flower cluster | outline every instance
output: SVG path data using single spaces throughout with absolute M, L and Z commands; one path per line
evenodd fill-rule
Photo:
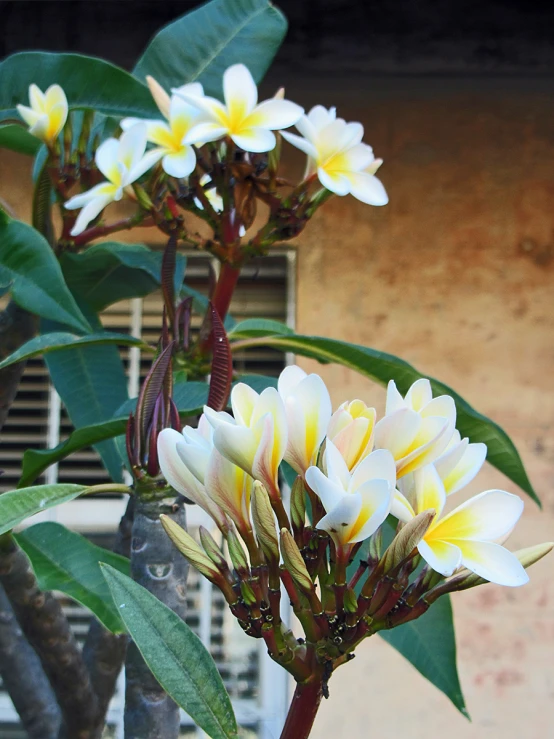
M 444 515 L 446 497 L 459 491 L 475 477 L 486 457 L 486 445 L 462 439 L 456 428 L 456 408 L 451 396 L 433 397 L 429 380 L 418 379 L 402 398 L 393 381 L 389 383 L 385 416 L 376 422 L 376 412 L 360 400 L 343 403 L 333 414 L 329 394 L 321 378 L 292 365 L 283 371 L 276 386 L 259 393 L 241 382 L 232 389 L 230 414 L 205 408 L 197 429 L 163 430 L 157 439 L 160 470 L 175 489 L 200 505 L 213 519 L 227 543 L 235 572 L 230 571 L 221 551 L 204 529 L 201 535 L 203 548 L 167 518 L 162 523 L 181 552 L 222 590 L 236 616 L 249 634 L 266 639 L 270 653 L 300 680 L 305 657 L 295 646 L 289 654 L 275 604 L 282 581 L 305 631 L 308 646 L 311 642 L 336 665 L 365 636 L 419 617 L 441 594 L 489 581 L 515 587 L 528 581 L 525 568 L 546 554 L 551 544 L 513 554 L 501 545 L 521 515 L 524 503 L 516 496 L 500 490 L 486 490 Z M 298 473 L 286 506 L 279 485 L 279 469 L 284 460 Z M 369 553 L 347 582 L 347 567 L 367 539 Z M 396 534 L 386 551 L 381 551 L 382 532 L 396 518 Z M 420 559 L 425 566 L 416 574 Z
M 388 200 L 384 187 L 374 174 L 382 162 L 374 157 L 372 148 L 362 142 L 364 126 L 337 118 L 335 108 L 326 109 L 318 105 L 306 114 L 301 106 L 285 99 L 281 90 L 273 98 L 259 102 L 257 87 L 247 66 L 236 63 L 223 73 L 223 102 L 207 95 L 199 82 L 192 82 L 166 92 L 155 79 L 148 77 L 147 84 L 161 115 L 159 119 L 124 118 L 120 123 L 123 133 L 119 141 L 110 138 L 97 149 L 95 164 L 107 181 L 67 200 L 67 209 L 83 208 L 70 233 L 74 236 L 81 234 L 109 203 L 118 200 L 125 194 L 134 198 L 132 184 L 159 162 L 165 175 L 188 183 L 193 176 L 198 192 L 191 200 L 201 211 L 206 206 L 201 196 L 204 191 L 216 214 L 223 210 L 224 195 L 222 182 L 207 188 L 212 173 L 200 168 L 200 161 L 224 161 L 233 147 L 238 156 L 248 162 L 254 157 L 277 151 L 278 131 L 289 142 L 307 154 L 307 168 L 298 192 L 301 196 L 313 182 L 319 182 L 326 193 L 342 196 L 351 194 L 361 202 L 383 206 Z M 29 89 L 30 107 L 18 106 L 20 114 L 35 135 L 41 138 L 53 150 L 68 117 L 68 102 L 62 89 L 55 84 L 43 94 L 34 84 Z M 294 125 L 303 136 L 284 131 Z M 244 236 L 245 228 L 242 222 L 235 233 Z M 210 146 L 206 156 L 200 154 L 204 145 Z

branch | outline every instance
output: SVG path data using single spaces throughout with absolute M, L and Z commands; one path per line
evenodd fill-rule
M 174 546 L 162 527 L 159 519 L 160 513 L 166 513 L 183 528 L 187 524 L 182 499 L 170 506 L 159 500 L 141 500 L 137 495 L 132 533 L 131 568 L 133 579 L 151 592 L 184 620 L 186 612 L 186 580 L 189 564 Z M 137 739 L 178 739 L 180 722 L 179 708 L 156 681 L 133 642 L 127 650 L 126 672 L 125 735 Z
M 26 639 L 18 623 L 8 598 L 0 584 L 0 672 L 4 686 L 8 693 L 21 720 L 22 725 L 28 734 L 29 739 L 56 739 L 61 722 L 61 714 L 53 691 L 36 654 Z
M 65 736 L 69 739 L 91 739 L 95 722 L 97 702 L 80 649 L 59 603 L 51 593 L 40 591 L 30 562 L 26 555 L 9 534 L 0 539 L 0 582 L 6 591 L 23 632 L 36 652 L 57 698 L 65 723 Z
M 97 619 L 93 619 L 83 649 L 83 659 L 89 671 L 91 682 L 98 701 L 96 731 L 92 738 L 99 739 L 102 735 L 107 711 L 116 686 L 116 682 L 124 662 L 127 648 L 127 635 L 123 634 L 115 635 L 103 627 Z M 130 497 L 125 513 L 121 519 L 114 547 L 115 552 L 129 558 L 134 506 L 134 498 Z
M 0 314 L 0 362 L 16 350 L 36 333 L 36 317 L 17 305 L 12 299 L 7 306 Z M 10 366 L 0 371 L 0 431 L 3 426 L 18 389 L 19 383 L 25 367 L 25 361 Z

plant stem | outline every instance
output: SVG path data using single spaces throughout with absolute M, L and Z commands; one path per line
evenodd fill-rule
M 178 501 L 173 505 L 168 505 L 166 500 L 143 500 L 137 485 L 131 547 L 131 572 L 134 580 L 143 586 L 184 620 L 186 611 L 186 580 L 189 564 L 174 546 L 162 527 L 159 518 L 161 513 L 167 514 L 184 529 L 186 525 L 185 511 L 182 502 Z M 131 641 L 127 651 L 126 668 L 125 739 L 178 739 L 180 718 L 178 707 L 157 682 L 147 666 L 135 645 Z
M 221 266 L 221 270 L 219 276 L 214 292 L 211 298 L 212 303 L 222 321 L 224 320 L 228 312 L 234 291 L 240 275 L 240 268 L 233 266 L 225 261 Z
M 73 238 L 74 245 L 78 247 L 85 245 L 93 240 L 119 231 L 132 229 L 137 226 L 144 227 L 148 227 L 154 225 L 152 217 L 141 214 L 118 221 L 111 224 L 98 225 L 86 230 L 77 236 Z
M 307 739 L 312 729 L 323 694 L 323 682 L 321 674 L 316 674 L 307 682 L 297 684 L 280 739 Z

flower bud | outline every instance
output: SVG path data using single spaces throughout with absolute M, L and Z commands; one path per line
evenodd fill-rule
M 294 528 L 300 531 L 304 528 L 306 512 L 306 496 L 303 478 L 299 474 L 293 484 L 291 491 L 290 505 L 291 513 L 291 521 Z
M 162 114 L 168 119 L 170 118 L 170 97 L 164 89 L 151 75 L 146 76 L 146 81 L 153 98 Z
M 421 513 L 408 522 L 395 537 L 385 552 L 381 561 L 381 565 L 383 572 L 387 572 L 397 567 L 407 559 L 417 546 L 425 534 L 431 523 L 435 515 L 435 509 L 429 509 Z
M 279 562 L 279 545 L 275 523 L 275 518 L 266 488 L 257 480 L 254 484 L 252 498 L 252 513 L 256 534 L 262 550 L 268 561 L 274 560 Z
M 168 516 L 162 514 L 159 518 L 164 529 L 174 544 L 184 557 L 202 574 L 210 580 L 218 579 L 219 575 L 218 569 L 191 536 Z
M 248 561 L 244 550 L 234 530 L 231 528 L 227 536 L 227 543 L 231 560 L 236 571 L 242 576 L 246 576 L 248 573 Z
M 252 588 L 246 581 L 242 581 L 240 584 L 241 593 L 243 601 L 248 606 L 253 606 L 256 602 L 256 597 L 254 592 Z
M 224 572 L 228 570 L 228 566 L 219 546 L 210 533 L 204 526 L 199 526 L 199 534 L 202 545 L 207 555 L 217 567 L 220 571 Z
M 281 542 L 281 552 L 285 566 L 298 586 L 305 591 L 314 591 L 314 586 L 307 569 L 301 553 L 294 539 L 288 530 L 283 528 L 281 531 L 280 544 Z
M 547 542 L 513 552 L 525 569 L 526 569 L 547 555 L 554 547 L 554 542 Z
M 348 613 L 356 613 L 358 609 L 358 605 L 357 598 L 355 591 L 351 588 L 347 588 L 344 594 L 344 603 L 343 601 L 344 610 Z

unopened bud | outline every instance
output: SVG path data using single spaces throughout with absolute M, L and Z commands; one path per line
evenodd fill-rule
M 168 94 L 164 89 L 153 77 L 148 75 L 146 77 L 146 81 L 153 98 L 156 104 L 166 119 L 170 119 L 170 98 Z
M 423 537 L 428 529 L 435 516 L 435 509 L 429 509 L 419 514 L 407 523 L 403 527 L 393 540 L 385 552 L 381 561 L 382 570 L 386 573 L 395 568 L 408 559 Z
M 274 96 L 274 99 L 283 100 L 285 99 L 285 88 L 283 87 L 279 87 Z
M 554 542 L 547 542 L 519 550 L 514 553 L 524 568 L 526 569 L 550 553 L 554 547 Z
M 224 572 L 228 570 L 227 563 L 220 548 L 208 530 L 203 526 L 199 526 L 199 534 L 202 545 L 207 555 L 220 571 Z
M 150 198 L 142 186 L 135 182 L 132 185 L 133 190 L 137 200 L 142 209 L 149 211 L 153 209 L 153 204 Z
M 174 521 L 169 516 L 162 514 L 159 518 L 164 529 L 174 544 L 184 557 L 202 574 L 206 577 L 211 580 L 215 579 L 219 577 L 219 572 L 213 563 L 191 536 Z
M 302 476 L 298 475 L 292 486 L 290 502 L 291 516 L 291 520 L 293 527 L 297 530 L 302 531 L 305 523 L 306 509 L 306 496 L 304 482 Z
M 230 529 L 227 538 L 229 553 L 231 560 L 236 571 L 241 575 L 246 575 L 248 572 L 248 561 L 244 550 L 237 535 L 233 529 Z
M 282 144 L 282 136 L 276 131 L 275 133 L 276 143 L 274 148 L 268 152 L 268 172 L 270 177 L 275 177 L 278 170 L 281 156 Z
M 241 593 L 243 600 L 246 605 L 251 606 L 256 603 L 256 597 L 254 592 L 251 586 L 245 581 L 241 581 L 240 585 Z
M 268 494 L 264 486 L 259 481 L 255 481 L 253 488 L 252 499 L 252 516 L 257 537 L 263 552 L 268 561 L 279 561 L 279 545 L 275 523 L 275 518 Z
M 355 591 L 351 588 L 347 588 L 344 594 L 344 610 L 348 613 L 356 613 L 358 609 L 358 605 L 357 598 Z
M 285 566 L 298 586 L 305 591 L 314 591 L 314 586 L 307 569 L 301 553 L 294 539 L 288 530 L 284 528 L 281 531 L 280 543 L 281 541 L 281 552 Z

